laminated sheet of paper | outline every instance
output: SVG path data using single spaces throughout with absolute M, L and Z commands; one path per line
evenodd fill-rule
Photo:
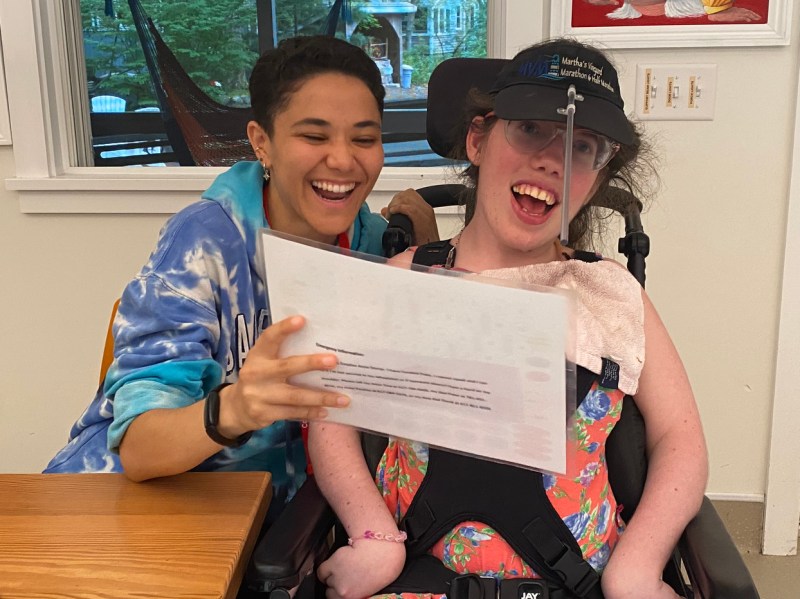
M 334 351 L 340 361 L 336 370 L 312 372 L 294 378 L 293 383 L 339 391 L 353 399 L 347 409 L 329 409 L 328 420 L 391 436 L 402 437 L 460 452 L 559 474 L 566 470 L 567 411 L 565 362 L 572 297 L 569 292 L 519 287 L 506 281 L 490 284 L 476 275 L 444 276 L 386 265 L 384 259 L 358 259 L 353 256 L 293 241 L 265 229 L 261 239 L 272 322 L 300 313 L 308 324 L 284 345 L 282 356 Z

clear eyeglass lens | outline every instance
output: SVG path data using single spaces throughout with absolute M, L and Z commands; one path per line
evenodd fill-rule
M 563 139 L 566 133 L 564 124 L 546 121 L 524 120 L 506 121 L 506 137 L 509 143 L 518 150 L 525 153 L 535 153 L 545 149 L 559 134 Z M 606 137 L 588 130 L 575 128 L 573 132 L 572 167 L 585 171 L 594 171 L 599 170 L 606 166 L 618 149 L 618 145 Z

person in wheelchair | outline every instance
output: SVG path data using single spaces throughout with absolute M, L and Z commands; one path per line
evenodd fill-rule
M 391 438 L 375 473 L 367 469 L 357 430 L 330 422 L 312 422 L 309 441 L 317 483 L 344 526 L 350 541 L 319 566 L 318 577 L 327 587 L 327 599 L 354 599 L 374 595 L 428 597 L 454 592 L 458 574 L 541 581 L 516 597 L 580 597 L 667 599 L 679 596 L 662 579 L 662 571 L 682 531 L 701 506 L 707 477 L 707 453 L 697 407 L 681 360 L 653 305 L 635 279 L 617 263 L 586 251 L 597 219 L 592 205 L 613 182 L 635 189 L 643 171 L 644 143 L 639 130 L 625 115 L 616 71 L 602 51 L 575 41 L 560 39 L 526 48 L 503 65 L 489 94 L 471 93 L 456 158 L 467 160 L 466 226 L 454 239 L 409 250 L 393 259 L 396 263 L 436 265 L 545 285 L 576 288 L 578 298 L 578 366 L 589 382 L 579 394 L 575 423 L 574 460 L 565 476 L 544 475 L 479 460 L 460 462 L 438 456 L 440 484 L 426 478 L 435 456 L 453 455 L 410 440 Z M 633 395 L 646 423 L 648 470 L 643 496 L 631 520 L 622 523 L 606 466 L 605 443 L 620 415 L 624 395 Z M 505 496 L 530 488 L 530 514 L 508 515 L 506 503 L 487 508 L 480 503 L 483 489 L 502 485 L 504 480 L 535 482 L 536 488 L 516 484 Z M 525 523 L 542 521 L 552 513 L 563 550 L 548 558 L 555 536 L 538 536 Z M 446 517 L 467 512 L 474 516 L 453 524 Z M 486 522 L 513 522 L 502 531 Z M 467 576 L 467 590 L 477 579 Z
M 136 481 L 193 470 L 268 470 L 274 485 L 273 513 L 279 510 L 290 490 L 303 482 L 306 462 L 298 427 L 286 421 L 324 418 L 327 409 L 339 407 L 348 400 L 336 394 L 299 388 L 287 383 L 288 376 L 313 369 L 330 369 L 336 364 L 334 355 L 320 354 L 277 358 L 282 341 L 304 325 L 299 317 L 272 324 L 263 275 L 258 268 L 256 238 L 263 226 L 323 243 L 343 246 L 380 255 L 386 220 L 368 210 L 365 202 L 383 166 L 381 124 L 385 91 L 377 67 L 360 48 L 333 37 L 316 36 L 287 39 L 258 59 L 249 81 L 254 118 L 247 130 L 257 161 L 241 161 L 217 177 L 202 199 L 179 212 L 166 223 L 149 261 L 123 293 L 113 328 L 115 359 L 90 406 L 72 428 L 69 444 L 52 459 L 45 472 L 123 471 Z M 432 209 L 420 199 L 407 195 L 394 209 L 404 212 L 419 226 L 421 237 L 438 239 Z

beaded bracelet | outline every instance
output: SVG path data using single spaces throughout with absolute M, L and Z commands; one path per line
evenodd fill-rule
M 396 535 L 392 534 L 387 534 L 368 530 L 364 532 L 363 537 L 353 538 L 348 538 L 348 545 L 352 546 L 357 540 L 365 539 L 372 540 L 380 540 L 403 543 L 407 538 L 407 533 L 403 531 Z

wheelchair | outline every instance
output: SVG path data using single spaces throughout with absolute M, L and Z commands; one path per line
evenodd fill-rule
M 270 595 L 270 599 L 290 599 L 290 589 L 300 586 L 297 597 L 323 596 L 324 590 L 316 580 L 315 567 L 330 553 L 332 535 L 334 549 L 348 536 L 337 530 L 335 515 L 324 499 L 311 475 L 277 520 L 258 542 L 244 577 L 240 599 Z M 700 511 L 685 529 L 664 571 L 663 578 L 680 596 L 699 599 L 757 599 L 759 595 L 746 566 L 711 502 L 704 498 Z M 427 135 L 431 149 L 447 158 L 457 115 L 452 107 L 460 105 L 470 88 L 489 89 L 501 61 L 492 59 L 456 59 L 445 60 L 433 73 L 429 84 Z M 610 482 L 625 521 L 629 521 L 641 498 L 647 471 L 644 421 L 633 399 L 626 395 L 620 419 L 608 439 L 606 450 Z M 649 240 L 642 229 L 640 215 L 642 203 L 626 190 L 612 187 L 600 205 L 618 211 L 625 221 L 625 235 L 619 241 L 618 251 L 626 256 L 628 269 L 643 287 L 645 282 L 645 259 L 649 252 Z M 410 221 L 392 218 L 384 238 L 384 247 L 388 255 L 404 250 L 411 242 Z M 457 203 L 459 185 L 440 185 L 417 190 L 434 208 Z M 385 438 L 362 434 L 362 442 L 369 467 L 373 473 L 387 443 Z M 486 599 L 486 592 L 466 592 L 468 599 Z M 568 596 L 585 596 L 579 593 Z

